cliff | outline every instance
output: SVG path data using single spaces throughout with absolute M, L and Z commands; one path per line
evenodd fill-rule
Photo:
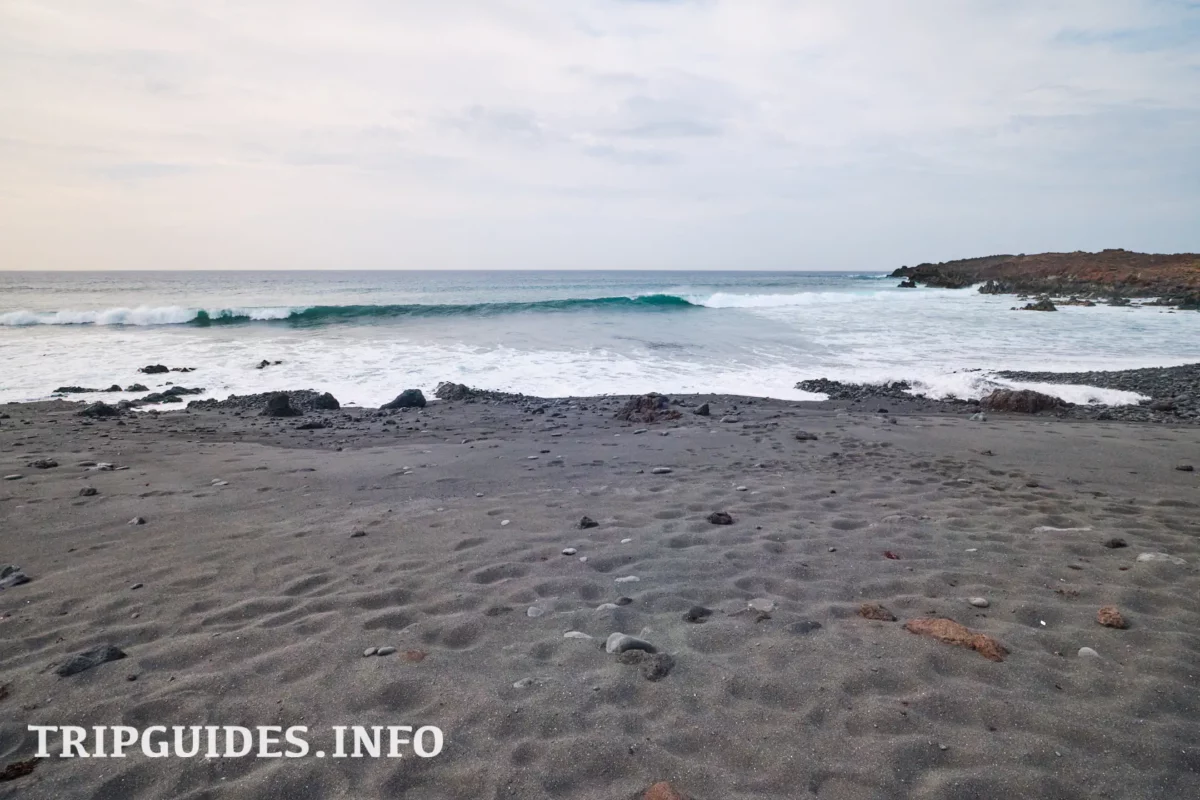
M 1092 253 L 1087 252 L 999 255 L 902 267 L 892 273 L 893 277 L 911 278 L 919 284 L 942 288 L 965 288 L 979 283 L 981 292 L 1003 294 L 1038 294 L 1100 298 L 1161 298 L 1164 304 L 1200 309 L 1200 254 L 1146 254 L 1116 249 Z

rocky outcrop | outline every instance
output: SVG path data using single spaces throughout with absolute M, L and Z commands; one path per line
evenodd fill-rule
M 156 364 L 154 365 L 149 365 L 138 369 L 138 371 L 145 374 L 158 374 L 170 372 L 169 368 L 161 364 Z
M 380 408 L 387 410 L 410 408 L 422 408 L 426 406 L 426 400 L 421 390 L 417 389 L 407 389 L 402 392 L 392 401 L 381 406 Z
M 1030 390 L 998 389 L 981 398 L 980 405 L 984 410 L 1034 414 L 1049 410 L 1054 410 L 1067 405 L 1060 398 Z
M 290 403 L 290 399 L 287 393 L 283 392 L 278 392 L 269 397 L 265 406 L 261 412 L 261 416 L 280 417 L 289 417 L 301 415 L 302 412 L 292 407 Z
M 679 411 L 670 408 L 670 401 L 668 397 L 657 393 L 651 393 L 630 398 L 615 415 L 617 419 L 630 422 L 652 423 L 662 421 L 679 419 L 682 415 Z
M 290 390 L 285 392 L 271 392 L 246 395 L 234 395 L 222 400 L 209 399 L 188 402 L 188 409 L 236 410 L 256 412 L 262 409 L 272 397 L 278 394 L 285 394 L 288 398 L 290 407 L 300 411 L 332 410 L 329 401 L 338 402 L 331 394 L 318 392 L 313 390 Z
M 1181 308 L 1200 309 L 1200 255 L 1187 253 L 1169 255 L 1140 253 L 1119 249 L 1112 249 L 1094 253 L 1085 252 L 1002 255 L 901 267 L 890 274 L 894 277 L 908 278 L 923 285 L 944 288 L 964 288 L 978 284 L 982 293 L 1048 295 L 1056 297 L 1074 296 L 1128 303 L 1128 298 L 1161 298 L 1161 303 Z
M 1043 297 L 1035 303 L 1026 304 L 1021 310 L 1046 311 L 1057 311 L 1058 309 L 1052 300 L 1048 297 Z

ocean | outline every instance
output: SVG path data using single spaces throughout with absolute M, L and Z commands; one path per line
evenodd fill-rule
M 58 385 L 105 386 L 140 382 L 155 390 L 170 382 L 205 389 L 204 398 L 301 387 L 330 391 L 344 404 L 379 405 L 409 387 L 431 392 L 440 381 L 548 397 L 640 393 L 726 393 L 792 399 L 821 399 L 794 386 L 801 379 L 822 377 L 851 382 L 911 381 L 915 391 L 935 396 L 978 397 L 999 385 L 1015 385 L 992 374 L 1001 369 L 1071 371 L 1177 365 L 1197 360 L 1200 316 L 1157 307 L 1065 307 L 1054 313 L 1013 312 L 1014 296 L 981 295 L 973 290 L 901 289 L 883 273 L 777 272 L 419 272 L 272 272 L 0 273 L 0 402 L 46 399 Z M 1133 393 L 1084 387 L 1019 384 L 1053 392 L 1073 402 L 1131 402 Z M 194 373 L 145 376 L 136 368 L 155 363 L 196 369 Z M 97 394 L 72 398 L 116 400 L 134 395 Z M 259 370 L 261 360 L 283 362 Z

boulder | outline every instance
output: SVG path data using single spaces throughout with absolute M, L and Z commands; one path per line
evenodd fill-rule
M 288 394 L 283 392 L 279 392 L 270 396 L 265 407 L 261 413 L 262 416 L 283 417 L 300 416 L 301 412 L 292 407 L 290 401 Z
M 1059 398 L 1031 390 L 998 389 L 980 399 L 980 405 L 984 410 L 1024 413 L 1037 413 L 1062 407 L 1066 404 Z
M 111 417 L 118 416 L 122 413 L 120 409 L 100 401 L 87 406 L 77 413 L 81 416 L 94 418 Z
M 135 383 L 128 386 L 125 391 L 130 392 L 143 392 L 148 391 L 148 387 L 139 383 Z
M 149 365 L 138 369 L 138 371 L 145 374 L 156 374 L 167 373 L 171 370 L 164 365 L 158 364 L 154 365 Z
M 680 412 L 670 408 L 670 401 L 668 397 L 655 393 L 650 393 L 645 395 L 634 397 L 627 401 L 615 415 L 617 419 L 632 422 L 651 423 L 661 421 L 678 419 L 682 416 Z
M 1051 299 L 1047 297 L 1043 297 L 1035 303 L 1026 304 L 1021 310 L 1048 311 L 1057 311 L 1057 308 Z
M 463 384 L 450 382 L 441 382 L 435 387 L 434 394 L 436 398 L 447 401 L 461 401 L 471 399 L 475 396 L 477 391 Z
M 898 288 L 918 288 L 916 282 L 911 278 L 905 278 L 898 286 Z
M 310 405 L 312 409 L 321 410 L 340 410 L 340 403 L 330 392 L 324 392 L 312 400 Z
M 421 408 L 426 407 L 426 400 L 421 390 L 417 389 L 406 389 L 392 401 L 380 407 L 384 409 Z

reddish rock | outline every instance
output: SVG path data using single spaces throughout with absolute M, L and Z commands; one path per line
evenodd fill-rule
M 677 419 L 682 416 L 680 412 L 670 408 L 669 399 L 665 396 L 655 393 L 631 398 L 616 414 L 616 418 L 626 421 L 648 423 Z
M 1109 605 L 1099 609 L 1097 616 L 1097 622 L 1104 626 L 1119 629 L 1125 629 L 1129 626 L 1122 615 L 1116 607 Z
M 999 389 L 981 398 L 980 405 L 984 410 L 1026 413 L 1036 413 L 1061 407 L 1065 403 L 1059 398 L 1030 390 L 1013 390 Z
M 403 660 L 411 662 L 419 662 L 425 659 L 427 655 L 426 651 L 418 650 L 408 650 L 403 653 Z
M 867 619 L 883 621 L 896 621 L 896 616 L 883 606 L 877 603 L 864 603 L 858 608 L 858 615 Z
M 643 796 L 643 800 L 688 800 L 687 796 L 678 791 L 669 783 L 664 781 L 654 784 L 647 790 Z
M 972 631 L 964 626 L 949 619 L 939 618 L 935 619 L 916 619 L 908 621 L 904 626 L 906 630 L 916 634 L 929 636 L 943 642 L 962 646 L 976 651 L 990 660 L 1001 662 L 1009 652 L 1000 642 L 990 636 Z

